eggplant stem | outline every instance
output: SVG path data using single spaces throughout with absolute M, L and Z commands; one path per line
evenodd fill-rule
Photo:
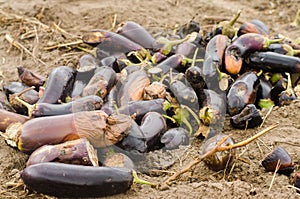
M 191 65 L 191 67 L 195 66 L 195 64 L 197 56 L 199 49 L 200 48 L 196 48 L 194 53 Z
M 96 56 L 96 49 L 92 49 L 92 50 L 78 46 L 76 46 L 76 48 L 82 51 L 90 54 L 94 56 L 95 58 Z
M 163 117 L 170 120 L 174 123 L 177 123 L 175 119 L 165 114 L 162 114 Z
M 284 37 L 277 39 L 268 39 L 266 36 L 265 41 L 263 45 L 263 48 L 268 48 L 271 44 L 278 43 L 282 42 L 285 38 Z
M 229 21 L 229 26 L 233 26 L 240 16 L 241 12 L 241 10 L 239 10 L 235 16 Z
M 32 105 L 19 98 L 17 95 L 14 99 L 23 105 L 28 109 L 28 115 L 31 119 L 32 116 L 32 113 L 35 108 L 36 108 L 36 104 Z
M 181 115 L 181 122 L 183 123 L 188 127 L 189 131 L 189 135 L 191 136 L 193 132 L 193 129 L 190 123 L 183 115 L 182 113 Z
M 198 125 L 200 125 L 200 121 L 196 113 L 189 107 L 185 105 L 181 105 L 181 108 L 185 109 L 194 117 L 197 122 Z
M 133 170 L 132 173 L 133 179 L 134 177 L 133 183 L 136 184 L 144 184 L 156 187 L 157 185 L 157 184 L 149 182 L 150 181 L 143 180 L 138 177 L 137 172 Z

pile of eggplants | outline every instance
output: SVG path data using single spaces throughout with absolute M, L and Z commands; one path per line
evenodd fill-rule
M 232 34 L 232 27 L 238 16 L 229 22 L 223 22 L 215 29 L 205 35 L 200 35 L 200 25 L 193 20 L 181 26 L 172 39 L 164 37 L 154 38 L 143 26 L 131 21 L 121 23 L 115 32 L 99 29 L 86 32 L 82 38 L 83 42 L 93 47 L 95 54 L 86 54 L 80 57 L 78 67 L 60 66 L 53 68 L 45 78 L 21 66 L 17 68 L 20 81 L 3 83 L 0 89 L 0 130 L 7 143 L 30 156 L 26 166 L 21 176 L 27 187 L 38 192 L 59 197 L 95 197 L 111 195 L 127 191 L 132 185 L 134 176 L 133 165 L 138 161 L 142 161 L 149 152 L 157 150 L 172 150 L 188 144 L 195 138 L 205 138 L 202 153 L 206 152 L 223 137 L 222 131 L 225 119 L 229 115 L 232 127 L 241 129 L 258 127 L 263 121 L 259 109 L 273 105 L 284 106 L 298 97 L 292 92 L 297 80 L 291 78 L 291 73 L 296 74 L 300 72 L 300 58 L 296 56 L 300 46 L 289 39 L 277 35 L 271 36 L 267 26 L 257 19 L 242 24 L 236 34 Z M 233 163 L 234 151 L 228 153 L 218 153 L 216 157 L 211 157 L 205 161 L 208 167 L 218 171 Z M 113 154 L 119 154 L 120 159 L 107 167 L 104 160 Z M 233 144 L 234 140 L 230 138 L 225 144 Z

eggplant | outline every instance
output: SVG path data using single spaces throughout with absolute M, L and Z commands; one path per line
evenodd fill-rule
M 38 103 L 49 103 L 56 104 L 60 100 L 64 102 L 65 102 L 65 98 L 71 94 L 76 75 L 76 71 L 72 68 L 67 66 L 60 66 L 51 70 L 51 71 L 47 79 L 46 84 L 45 90 L 42 96 L 38 101 Z
M 256 69 L 261 69 L 267 72 L 278 73 L 285 73 L 283 72 L 292 73 L 299 73 L 300 71 L 300 58 L 292 56 L 279 54 L 280 53 L 270 52 L 255 52 L 250 55 L 246 61 L 247 64 Z
M 180 147 L 178 146 L 184 145 L 188 145 L 190 141 L 189 133 L 183 128 L 179 127 L 177 128 L 172 128 L 165 132 L 162 136 L 160 140 L 160 142 L 164 144 L 165 149 L 170 150 L 176 149 Z
M 140 124 L 142 119 L 146 113 L 151 112 L 157 112 L 161 114 L 165 114 L 165 112 L 163 108 L 163 105 L 165 101 L 164 99 L 157 98 L 159 99 L 148 100 L 136 101 L 131 101 L 126 105 L 119 108 L 119 113 L 133 116 L 135 117 L 135 121 L 139 124 Z
M 45 78 L 41 77 L 41 76 L 36 74 L 21 66 L 19 66 L 17 67 L 19 79 L 25 84 L 30 87 L 33 86 L 36 88 L 40 88 L 39 87 L 44 85 L 45 81 Z
M 125 37 L 138 44 L 147 49 L 154 49 L 158 47 L 158 45 L 156 41 L 145 28 L 138 24 L 132 21 L 127 21 L 119 24 L 117 29 L 116 32 L 121 35 Z
M 227 109 L 228 113 L 232 116 L 237 114 L 248 104 L 254 104 L 256 99 L 257 92 L 260 86 L 260 82 L 258 77 L 255 72 L 247 72 L 240 76 L 232 85 L 229 90 L 227 94 Z
M 240 27 L 237 33 L 237 35 L 238 37 L 242 35 L 242 34 L 251 33 L 255 33 L 260 34 L 266 36 L 268 36 L 270 33 L 268 27 L 261 21 L 257 19 L 255 19 L 248 22 L 244 22 Z
M 149 86 L 145 87 L 143 98 L 145 100 L 150 100 L 159 98 L 164 99 L 166 96 L 166 86 L 160 82 L 154 81 Z
M 191 86 L 189 85 L 184 84 L 182 81 L 177 80 L 173 80 L 170 84 L 170 85 L 169 89 L 171 90 L 175 97 L 177 101 L 180 105 L 184 105 L 189 107 L 190 108 L 197 114 L 199 110 L 198 98 L 195 92 Z
M 21 174 L 21 177 L 26 187 L 37 192 L 58 197 L 103 197 L 125 192 L 130 189 L 130 188 L 133 183 L 133 179 L 132 170 L 126 168 L 104 167 L 98 167 L 57 163 L 50 162 L 48 163 L 41 163 L 32 165 L 24 169 Z
M 94 47 L 96 47 L 96 58 L 100 60 L 108 56 L 115 55 L 117 56 L 121 54 L 126 54 L 133 51 L 141 51 L 141 52 L 145 50 L 142 46 L 134 42 L 119 34 L 113 32 L 100 29 L 96 29 L 98 30 L 93 30 L 84 34 L 82 39 L 84 43 L 88 44 Z
M 31 110 L 33 118 L 34 117 L 61 115 L 73 113 L 84 111 L 91 111 L 98 110 L 102 107 L 103 103 L 103 99 L 98 96 L 94 95 L 90 95 L 90 96 L 83 97 L 67 103 L 59 104 L 39 103 L 36 104 L 31 107 L 27 107 L 29 108 L 29 113 Z
M 294 185 L 297 189 L 298 187 L 297 192 L 299 195 L 300 193 L 300 172 L 299 171 L 295 174 L 294 179 Z
M 7 128 L 5 133 L 6 139 L 14 143 L 12 146 L 17 146 L 20 151 L 29 154 L 39 147 L 46 144 L 58 144 L 63 142 L 80 138 L 85 138 L 89 140 L 94 147 L 103 147 L 114 144 L 123 139 L 123 137 L 127 135 L 127 131 L 131 126 L 131 117 L 124 115 L 115 115 L 107 116 L 107 114 L 102 111 L 90 111 L 86 112 L 80 112 L 71 114 L 36 118 L 30 120 L 22 124 L 17 123 Z
M 149 152 L 163 147 L 162 143 L 160 141 L 161 138 L 167 129 L 166 121 L 162 115 L 156 112 L 147 112 L 149 113 L 145 114 L 143 118 L 141 123 L 140 128 L 144 135 L 146 140 L 147 150 Z
M 178 35 L 182 38 L 186 37 L 189 34 L 193 32 L 199 32 L 200 30 L 200 24 L 197 22 L 193 20 L 190 20 L 189 22 L 180 26 L 177 32 L 177 36 Z
M 141 70 L 132 73 L 128 75 L 124 82 L 119 90 L 117 99 L 118 104 L 120 107 L 125 106 L 127 106 L 130 101 L 135 101 L 142 100 L 143 95 L 145 87 L 149 86 L 150 84 L 150 80 L 145 72 Z
M 196 66 L 192 66 L 188 68 L 185 73 L 186 78 L 190 85 L 192 86 L 196 93 L 197 94 L 199 90 L 203 90 L 203 89 L 207 88 L 206 82 L 205 81 L 203 75 L 202 67 Z
M 151 61 L 153 64 L 157 64 L 161 62 L 167 58 L 168 56 L 165 55 L 158 51 L 159 52 L 156 52 L 152 55 L 151 60 Z
M 30 119 L 28 116 L 21 115 L 16 113 L 12 112 L 2 109 L 0 109 L 0 131 L 5 131 L 9 125 L 16 123 L 24 123 Z
M 71 164 L 75 164 L 91 166 L 98 166 L 97 152 L 87 139 L 82 138 L 74 140 L 55 145 L 44 145 L 35 150 L 30 156 L 26 163 L 26 167 L 35 164 L 46 162 L 58 162 Z
M 177 54 L 175 54 L 171 56 L 165 59 L 165 60 L 161 62 L 157 65 L 155 66 L 157 67 L 161 69 L 162 69 L 162 74 L 166 74 L 166 73 L 170 72 L 170 69 L 180 72 L 184 72 L 186 69 L 185 67 L 188 61 L 187 60 L 183 55 Z
M 122 54 L 118 56 L 113 55 L 106 57 L 102 59 L 101 60 L 99 64 L 101 66 L 107 66 L 111 68 L 117 73 L 121 72 L 121 70 L 125 68 L 126 66 L 127 68 L 127 66 L 122 59 L 126 59 L 126 55 L 124 54 Z
M 103 99 L 114 85 L 115 85 L 116 79 L 116 75 L 115 71 L 111 68 L 106 66 L 103 66 L 98 69 L 90 80 L 89 82 L 83 90 L 82 95 L 83 96 L 93 95 L 97 95 Z
M 220 80 L 227 78 L 229 81 L 229 76 L 224 73 L 221 72 L 221 71 L 223 67 L 223 61 L 224 53 L 226 48 L 230 43 L 231 42 L 229 38 L 229 37 L 222 35 L 217 35 L 211 39 L 208 43 L 206 47 L 206 51 L 203 66 L 203 71 L 202 71 L 205 82 L 206 82 L 207 88 L 213 90 L 217 92 L 220 92 L 220 88 L 221 90 L 225 90 L 229 87 L 229 83 L 228 81 L 226 85 L 221 84 L 225 82 Z
M 193 58 L 197 48 L 198 48 L 198 53 L 197 51 L 196 58 L 199 59 L 203 59 L 205 55 L 205 50 L 202 46 L 194 44 L 195 43 L 189 42 L 184 42 L 180 44 L 176 47 L 175 55 L 176 54 L 180 54 L 190 59 L 192 59 Z
M 2 86 L 2 84 L 0 84 L 0 107 L 1 107 L 0 109 L 3 109 L 8 111 L 15 112 L 14 108 L 13 108 L 9 102 L 7 97 Z
M 224 96 L 219 94 L 212 90 L 208 89 L 204 89 L 203 92 L 202 96 L 199 102 L 201 103 L 200 106 L 201 108 L 199 112 L 199 117 L 202 123 L 207 126 L 212 125 L 218 125 L 223 123 L 225 118 L 226 109 L 225 104 L 226 104 Z
M 117 96 L 118 92 L 116 86 L 114 86 L 110 91 L 108 95 L 106 97 L 104 101 L 104 103 L 102 107 L 101 108 L 102 112 L 103 111 L 109 115 L 114 114 L 112 113 L 116 113 L 116 108 L 118 108 L 117 105 Z
M 235 128 L 242 129 L 249 128 L 253 128 L 259 126 L 262 122 L 263 120 L 261 115 L 254 104 L 248 104 L 240 113 L 231 117 L 230 120 L 231 125 Z

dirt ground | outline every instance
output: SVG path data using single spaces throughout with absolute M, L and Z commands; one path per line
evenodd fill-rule
M 210 30 L 212 24 L 231 17 L 240 9 L 243 10 L 239 22 L 254 19 L 260 19 L 268 25 L 272 34 L 280 33 L 293 39 L 300 38 L 300 27 L 292 31 L 286 31 L 287 25 L 292 22 L 299 7 L 299 0 L 269 0 L 263 1 L 257 0 L 251 1 L 229 0 L 153 0 L 149 1 L 133 0 L 124 1 L 120 0 L 104 0 L 100 1 L 82 0 L 78 1 L 72 0 L 38 0 L 34 1 L 26 0 L 20 1 L 0 0 L 0 80 L 6 81 L 18 81 L 16 67 L 20 65 L 46 76 L 52 67 L 60 65 L 78 66 L 78 59 L 84 52 L 72 47 L 64 47 L 47 50 L 43 48 L 60 43 L 65 43 L 78 40 L 85 31 L 98 28 L 105 29 L 110 29 L 122 21 L 131 20 L 141 24 L 155 36 L 167 31 L 171 32 L 176 26 L 187 22 L 192 18 L 200 23 L 204 30 Z M 240 141 L 275 123 L 280 123 L 278 127 L 259 139 L 245 147 L 239 148 L 237 153 L 241 158 L 237 161 L 231 174 L 218 173 L 208 169 L 203 163 L 198 164 L 192 172 L 188 172 L 180 177 L 174 185 L 157 189 L 144 185 L 136 185 L 127 193 L 107 198 L 300 198 L 293 188 L 291 188 L 294 171 L 289 177 L 277 174 L 270 191 L 269 189 L 273 176 L 273 172 L 266 172 L 261 165 L 262 159 L 276 147 L 281 146 L 285 148 L 291 156 L 295 165 L 295 171 L 300 171 L 300 122 L 300 101 L 296 101 L 289 106 L 275 107 L 265 122 L 263 127 L 244 131 L 232 129 L 227 120 L 224 129 L 224 133 L 231 134 L 236 141 Z M 19 178 L 19 173 L 24 167 L 28 156 L 6 145 L 2 137 L 0 139 L 0 198 L 53 198 L 44 195 L 33 193 L 27 190 Z M 183 156 L 179 156 L 171 167 L 166 172 L 158 176 L 140 175 L 145 179 L 154 182 L 163 182 L 170 176 L 169 172 L 176 171 L 196 157 L 200 149 L 201 141 L 197 141 L 192 147 L 188 148 Z M 18 41 L 31 52 L 33 56 L 12 46 L 4 37 L 8 34 Z M 53 25 L 56 24 L 67 32 L 60 31 Z M 263 110 L 261 114 L 266 115 L 267 110 Z

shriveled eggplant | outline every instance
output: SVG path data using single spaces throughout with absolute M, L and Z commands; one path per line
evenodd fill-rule
M 43 85 L 45 82 L 45 78 L 41 77 L 41 76 L 36 74 L 21 66 L 17 67 L 19 79 L 25 84 L 28 86 L 33 86 L 37 88 L 40 86 L 44 86 Z
M 254 104 L 256 99 L 256 94 L 258 89 L 260 85 L 259 82 L 260 82 L 258 77 L 255 72 L 246 72 L 237 79 L 232 85 L 229 90 L 227 94 L 227 107 L 228 113 L 232 116 L 237 114 L 248 104 Z
M 243 129 L 248 128 L 253 128 L 259 126 L 262 122 L 263 121 L 260 113 L 254 104 L 248 104 L 240 113 L 231 117 L 230 120 L 231 125 L 235 128 Z
M 204 163 L 211 169 L 217 171 L 224 169 L 227 167 L 230 168 L 233 163 L 234 158 L 235 154 L 235 149 L 231 149 L 233 150 L 227 151 L 217 152 L 210 156 L 204 159 Z M 214 136 L 205 141 L 202 147 L 202 154 L 204 154 L 211 150 L 213 148 L 214 148 L 217 143 L 227 135 L 224 134 L 218 134 Z M 227 139 L 221 146 L 233 145 L 235 142 L 231 137 Z
M 45 162 L 58 162 L 72 164 L 87 165 L 94 166 L 98 166 L 97 152 L 87 139 L 82 138 L 80 139 L 72 140 L 60 144 L 54 145 L 44 145 L 34 151 L 30 156 L 26 164 L 27 167 L 31 165 L 40 163 Z

